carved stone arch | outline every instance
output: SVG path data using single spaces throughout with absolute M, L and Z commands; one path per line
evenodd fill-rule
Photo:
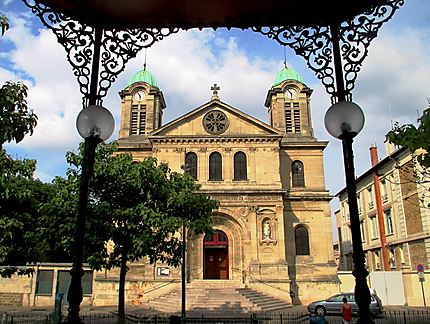
M 237 215 L 237 211 L 234 210 L 229 208 L 221 208 L 221 211 L 218 211 L 212 214 L 213 215 L 212 217 L 215 223 L 216 216 L 217 217 L 221 217 L 226 219 L 233 223 L 242 234 L 242 239 L 248 241 L 252 240 L 251 239 L 251 234 L 246 230 L 247 228 L 247 224 L 246 226 L 247 219 L 244 217 L 235 217 L 231 215 Z
M 245 229 L 243 222 L 237 220 L 237 219 L 226 213 L 217 212 L 212 216 L 213 222 L 213 229 L 222 231 L 227 235 L 228 241 L 229 267 L 229 279 L 237 280 L 242 279 L 242 272 L 244 260 L 244 240 L 249 235 Z M 190 256 L 193 260 L 194 265 L 191 265 L 191 270 L 196 269 L 199 269 L 193 272 L 191 277 L 195 279 L 203 279 L 204 263 L 203 265 L 204 247 L 204 235 L 202 235 L 196 239 L 194 251 L 189 251 L 194 255 Z

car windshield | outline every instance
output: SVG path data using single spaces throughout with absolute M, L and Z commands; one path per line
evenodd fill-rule
M 343 297 L 345 296 L 343 295 L 337 295 L 333 296 L 326 300 L 329 302 L 341 302 Z

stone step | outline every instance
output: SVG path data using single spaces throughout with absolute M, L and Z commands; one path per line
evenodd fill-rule
M 196 280 L 187 284 L 186 291 L 186 306 L 187 312 L 191 312 L 194 314 L 243 314 L 262 311 L 273 311 L 287 308 L 292 306 L 283 301 L 251 289 L 247 288 L 240 281 L 226 280 Z M 156 311 L 173 314 L 180 312 L 181 306 L 181 288 L 179 286 L 164 295 L 152 300 L 145 302 L 145 306 Z
M 259 306 L 262 310 L 267 311 L 273 311 L 287 308 L 292 306 L 291 305 L 282 300 L 276 298 L 265 294 L 258 291 L 247 288 L 238 288 L 236 290 L 249 299 L 253 303 Z

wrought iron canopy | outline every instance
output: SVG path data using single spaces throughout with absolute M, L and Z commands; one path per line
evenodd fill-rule
M 65 48 L 68 60 L 71 64 L 83 95 L 83 106 L 101 103 L 109 88 L 130 58 L 135 57 L 140 50 L 147 47 L 182 29 L 212 27 L 228 27 L 250 28 L 254 31 L 273 39 L 283 46 L 288 46 L 305 59 L 308 66 L 321 81 L 334 104 L 338 101 L 351 100 L 356 78 L 367 55 L 370 43 L 376 36 L 382 24 L 391 19 L 397 9 L 404 4 L 404 0 L 334 0 L 328 1 L 312 0 L 218 0 L 30 0 L 22 0 L 41 19 L 42 23 L 56 34 L 59 43 Z
M 387 3 L 389 0 L 332 0 L 328 1 L 316 0 L 73 0 L 39 0 L 56 11 L 61 12 L 82 23 L 93 26 L 116 28 L 134 28 L 138 27 L 153 28 L 173 27 L 183 29 L 213 27 L 236 27 L 240 28 L 276 26 L 328 26 L 332 24 L 351 19 L 375 6 Z

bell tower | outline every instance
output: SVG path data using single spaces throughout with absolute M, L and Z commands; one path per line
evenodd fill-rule
M 313 137 L 313 131 L 310 112 L 310 97 L 313 90 L 306 86 L 301 76 L 292 69 L 285 66 L 278 74 L 273 84 L 266 97 L 265 105 L 268 109 L 270 124 L 273 127 L 281 131 L 288 137 L 296 138 L 303 137 Z
M 127 138 L 131 136 L 146 135 L 162 126 L 162 121 L 163 111 L 166 106 L 162 91 L 158 87 L 155 79 L 149 71 L 144 68 L 133 76 L 125 88 L 119 94 L 121 98 L 121 118 L 119 134 L 119 139 Z

